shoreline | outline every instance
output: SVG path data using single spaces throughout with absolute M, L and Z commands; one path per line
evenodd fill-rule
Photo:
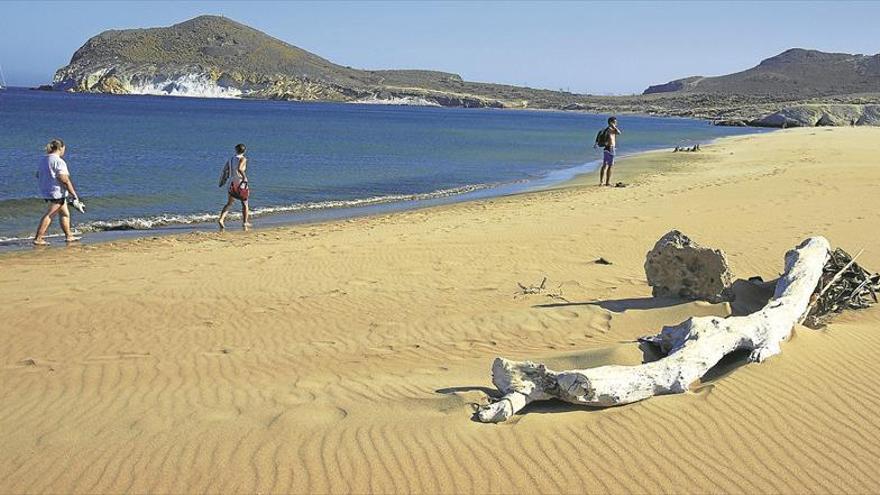
M 582 174 L 588 174 L 596 170 L 596 163 L 592 161 L 571 168 L 552 171 L 536 178 L 497 184 L 479 184 L 460 188 L 468 191 L 448 193 L 446 189 L 423 194 L 399 195 L 405 199 L 368 198 L 363 200 L 338 201 L 342 203 L 363 203 L 341 206 L 313 207 L 307 204 L 301 207 L 269 206 L 259 209 L 276 211 L 252 211 L 252 218 L 259 219 L 253 230 L 271 229 L 289 226 L 339 221 L 355 218 L 423 209 L 528 193 L 552 188 Z M 205 221 L 183 222 L 169 222 L 153 228 L 108 228 L 97 230 L 79 231 L 73 226 L 75 235 L 82 236 L 82 244 L 98 244 L 142 237 L 174 235 L 198 232 L 206 233 L 216 231 L 216 221 L 212 219 Z M 0 254 L 31 248 L 30 237 L 0 238 Z M 229 218 L 231 227 L 240 222 L 240 212 L 232 211 Z M 57 232 L 46 236 L 49 240 L 61 238 L 63 234 Z M 106 222 L 115 223 L 133 222 L 137 219 L 120 219 Z M 208 212 L 191 216 L 203 217 L 219 215 Z M 583 172 L 576 171 L 590 169 Z
M 484 136 L 478 132 L 466 141 L 482 148 L 447 152 L 451 167 L 426 167 L 429 163 L 442 164 L 447 159 L 438 148 L 428 150 L 430 156 L 419 162 L 418 146 L 406 147 L 407 156 L 391 154 L 395 172 L 359 190 L 354 188 L 335 190 L 334 180 L 323 180 L 324 188 L 313 188 L 308 179 L 300 181 L 292 171 L 274 179 L 279 186 L 257 195 L 251 206 L 268 214 L 261 217 L 271 224 L 310 222 L 497 196 L 549 186 L 578 172 L 591 169 L 601 154 L 588 151 L 590 133 L 585 130 L 599 125 L 600 117 L 586 114 L 565 116 L 558 112 L 469 112 L 446 109 L 419 109 L 401 110 L 397 107 L 387 107 L 395 110 L 380 110 L 379 115 L 391 125 L 409 118 L 432 120 L 434 113 L 451 119 L 464 129 L 484 120 L 497 123 L 516 122 L 509 132 L 528 137 L 528 141 L 517 144 L 519 152 L 505 151 L 508 144 L 498 140 L 504 132 L 488 130 Z M 109 167 L 112 146 L 93 143 L 85 151 L 97 156 L 96 166 L 84 176 L 75 174 L 92 187 L 93 191 L 82 191 L 91 207 L 86 215 L 73 215 L 74 227 L 87 236 L 87 242 L 104 240 L 141 235 L 154 235 L 195 230 L 212 230 L 219 208 L 215 191 L 207 186 L 197 164 L 205 158 L 190 146 L 185 154 L 182 181 L 167 189 L 177 196 L 191 198 L 184 201 L 162 198 L 143 185 L 144 176 L 136 174 L 129 187 L 118 187 L 112 180 L 114 172 L 95 173 Z M 713 129 L 704 122 L 680 118 L 654 118 L 631 118 L 639 133 L 624 147 L 627 153 L 684 144 L 704 143 L 718 136 L 762 132 L 758 130 L 731 130 Z M 7 200 L 3 201 L 3 214 L 6 219 L 0 250 L 28 248 L 33 226 L 30 217 L 39 214 L 36 201 L 24 197 L 33 185 L 16 169 Z M 12 102 L 47 105 L 57 100 L 94 109 L 117 100 L 103 95 L 56 94 L 47 99 L 18 95 Z M 344 121 L 352 111 L 360 123 L 373 112 L 375 105 L 362 105 L 363 111 L 339 104 L 305 105 L 298 112 L 309 114 L 328 108 L 329 122 Z M 243 106 L 223 100 L 203 99 L 183 108 L 200 109 L 201 121 L 206 122 L 205 115 L 233 110 Z M 415 160 L 428 178 L 416 182 L 397 185 L 394 173 L 407 171 L 402 160 Z M 284 105 L 255 101 L 252 118 L 265 114 L 274 119 L 285 116 Z M 138 100 L 165 119 L 168 101 L 151 98 L 123 98 L 121 104 Z M 319 177 L 321 159 L 310 159 L 303 164 L 306 177 Z M 356 170 L 353 153 L 343 147 L 345 166 Z M 369 204 L 384 203 L 364 212 L 339 208 Z M 546 139 L 533 138 L 530 130 L 554 129 Z M 143 190 L 143 207 L 139 206 L 140 198 L 128 199 L 132 188 Z M 469 165 L 466 160 L 484 159 L 491 160 L 478 167 Z M 91 133 L 66 136 L 87 143 Z M 431 199 L 436 196 L 450 197 L 443 200 L 413 203 L 412 199 Z M 446 191 L 480 189 L 475 193 L 452 195 Z M 140 154 L 127 157 L 136 165 L 144 159 Z M 457 139 L 452 132 L 444 141 L 448 145 Z M 21 139 L 34 139 L 31 133 L 22 131 Z M 217 103 L 219 107 L 201 107 L 202 102 Z M 304 146 L 318 146 L 318 142 L 310 138 Z M 381 176 L 382 166 L 371 164 Z M 259 150 L 277 150 L 264 144 Z M 442 181 L 430 178 L 439 173 Z
M 220 100 L 290 103 L 295 104 L 343 104 L 352 105 L 425 107 L 436 108 L 471 110 L 489 110 L 502 111 L 507 110 L 545 112 L 578 113 L 593 115 L 619 115 L 671 119 L 682 119 L 704 121 L 710 125 L 722 127 L 740 127 L 758 130 L 765 129 L 782 129 L 782 125 L 751 125 L 752 121 L 758 119 L 725 119 L 703 115 L 688 116 L 675 113 L 650 113 L 638 111 L 623 110 L 607 111 L 594 111 L 587 109 L 550 107 L 546 108 L 513 106 L 503 107 L 486 106 L 482 107 L 474 107 L 434 104 L 429 105 L 393 103 L 393 102 L 384 103 L 380 100 L 376 102 L 319 100 L 291 100 L 244 97 L 236 96 L 232 97 L 168 94 L 132 93 L 125 94 L 82 92 L 74 92 L 25 86 L 10 86 L 9 89 L 44 92 L 62 94 L 95 95 L 117 97 L 145 97 Z M 589 98 L 615 98 L 637 98 L 645 95 L 631 94 L 633 95 L 580 95 Z M 731 121 L 743 122 L 743 125 L 735 124 L 718 124 Z M 798 104 L 785 101 L 781 103 Z
M 446 190 L 404 196 L 437 196 L 425 198 L 379 201 L 361 200 L 365 205 L 312 208 L 307 205 L 302 208 L 258 214 L 253 218 L 260 219 L 252 230 L 262 230 L 339 221 L 368 216 L 391 214 L 407 211 L 427 209 L 457 204 L 533 193 L 578 185 L 583 177 L 595 174 L 601 164 L 601 158 L 568 168 L 549 171 L 535 178 L 499 184 L 479 184 L 466 187 L 473 189 L 462 193 L 444 194 Z M 216 232 L 216 221 L 210 220 L 187 223 L 172 222 L 153 228 L 112 228 L 78 232 L 74 223 L 74 233 L 82 237 L 80 244 L 101 244 L 135 239 L 145 237 L 169 236 Z M 663 152 L 667 148 L 656 148 L 619 155 L 615 163 L 615 176 L 632 181 L 639 175 L 626 170 L 620 175 L 620 165 L 642 155 Z M 0 258 L 6 254 L 31 249 L 30 237 L 0 238 Z M 47 237 L 54 247 L 63 246 L 60 233 L 54 231 L 54 222 L 50 229 L 53 233 Z M 701 146 L 711 146 L 718 141 L 749 134 L 728 136 L 700 142 Z M 229 229 L 235 230 L 238 213 L 233 211 L 230 217 L 231 223 Z M 286 208 L 269 206 L 263 210 L 283 210 Z M 119 219 L 107 223 L 132 221 L 136 219 Z M 213 213 L 193 214 L 193 216 L 209 216 Z M 647 169 L 639 169 L 639 173 L 647 173 Z
M 880 345 L 880 307 L 845 312 L 820 332 L 797 326 L 780 354 L 759 365 L 728 359 L 685 392 L 603 410 L 556 403 L 534 404 L 502 425 L 472 422 L 473 405 L 488 402 L 494 357 L 542 362 L 558 370 L 641 363 L 645 358 L 635 339 L 693 316 L 729 316 L 730 304 L 653 298 L 644 276 L 645 254 L 662 234 L 677 228 L 703 245 L 725 250 L 735 277 L 773 279 L 783 266 L 785 252 L 810 235 L 822 235 L 852 253 L 864 248 L 859 265 L 880 269 L 880 169 L 876 165 L 880 128 L 797 129 L 725 138 L 697 153 L 645 153 L 620 162 L 618 178 L 641 173 L 629 188 L 592 186 L 590 174 L 565 187 L 418 210 L 240 233 L 197 233 L 11 254 L 0 272 L 0 426 L 0 491 L 45 493 L 188 492 L 357 493 L 578 493 L 587 492 L 754 493 L 880 492 L 880 419 L 875 391 L 880 365 L 871 351 Z M 546 278 L 546 293 L 524 294 L 518 286 L 538 284 Z

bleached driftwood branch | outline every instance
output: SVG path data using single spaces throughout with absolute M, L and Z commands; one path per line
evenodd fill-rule
M 811 297 L 819 282 L 830 248 L 828 241 L 822 237 L 811 237 L 785 255 L 785 272 L 777 283 L 774 296 L 762 310 L 746 316 L 722 318 L 716 317 L 694 317 L 672 327 L 664 327 L 659 334 L 641 340 L 658 345 L 667 356 L 656 361 L 634 366 L 609 365 L 585 370 L 553 371 L 538 363 L 511 361 L 496 357 L 492 369 L 494 385 L 504 394 L 503 398 L 479 409 L 475 417 L 482 422 L 503 422 L 531 402 L 554 398 L 573 403 L 594 406 L 613 406 L 635 402 L 657 395 L 684 392 L 727 354 L 740 349 L 751 350 L 750 361 L 760 362 L 781 352 L 780 345 L 790 334 L 794 326 L 805 318 Z

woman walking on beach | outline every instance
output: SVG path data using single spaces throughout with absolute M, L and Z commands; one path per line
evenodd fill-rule
M 62 140 L 54 139 L 46 145 L 46 155 L 41 160 L 36 173 L 41 194 L 48 207 L 47 211 L 41 219 L 33 241 L 34 245 L 48 245 L 44 237 L 53 217 L 59 214 L 59 222 L 68 243 L 81 240 L 72 234 L 70 226 L 70 213 L 67 202 L 68 194 L 74 199 L 72 203 L 80 212 L 84 211 L 84 205 L 79 199 L 71 180 L 67 165 L 63 159 L 66 149 Z
M 228 197 L 226 205 L 222 208 L 218 222 L 221 230 L 225 229 L 225 220 L 229 210 L 237 199 L 242 203 L 242 213 L 243 229 L 247 230 L 251 225 L 249 221 L 249 207 L 248 203 L 249 193 L 248 179 L 246 174 L 247 164 L 247 159 L 244 155 L 247 147 L 243 144 L 237 144 L 235 147 L 235 155 L 227 161 L 221 173 L 220 187 L 224 186 L 228 177 L 230 183 L 227 191 Z

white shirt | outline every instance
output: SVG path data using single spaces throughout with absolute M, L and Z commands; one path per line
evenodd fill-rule
M 61 157 L 56 154 L 49 154 L 42 158 L 37 170 L 40 192 L 44 199 L 59 199 L 67 197 L 66 187 L 57 179 L 59 175 L 69 175 L 67 164 Z
M 236 155 L 229 159 L 228 165 L 229 163 L 230 180 L 232 184 L 239 184 L 243 178 L 240 173 L 239 170 L 240 163 L 243 158 L 243 155 Z

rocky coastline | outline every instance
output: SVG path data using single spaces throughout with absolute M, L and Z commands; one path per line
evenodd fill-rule
M 867 75 L 845 87 L 875 90 L 856 94 L 832 94 L 838 87 L 819 81 L 811 81 L 796 87 L 811 87 L 810 91 L 789 91 L 777 94 L 758 84 L 769 76 L 776 77 L 792 64 L 802 68 L 817 59 L 841 71 L 839 55 L 792 49 L 741 73 L 710 78 L 695 76 L 649 87 L 642 95 L 598 96 L 507 85 L 464 81 L 458 74 L 421 70 L 361 70 L 336 64 L 249 27 L 222 17 L 202 16 L 169 27 L 104 32 L 92 38 L 74 53 L 70 63 L 56 72 L 52 85 L 38 88 L 58 91 L 300 101 L 320 101 L 477 108 L 543 109 L 622 114 L 628 113 L 706 119 L 717 125 L 773 127 L 880 125 L 880 76 Z M 872 64 L 876 57 L 862 57 Z M 823 66 L 814 70 L 822 75 Z

